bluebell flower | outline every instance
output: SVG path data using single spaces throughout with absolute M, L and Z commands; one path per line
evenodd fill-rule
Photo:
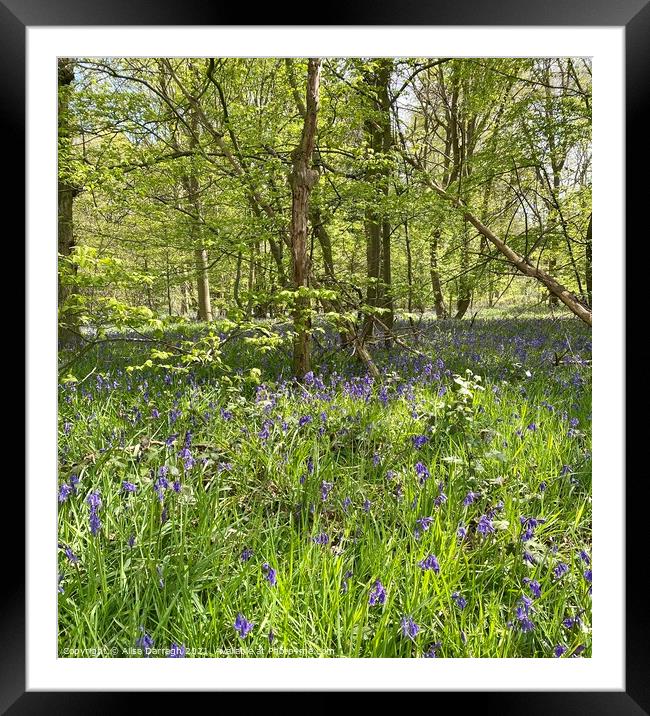
M 421 449 L 429 440 L 428 436 L 422 435 L 417 435 L 412 437 L 412 442 L 415 449 Z
M 322 501 L 327 501 L 329 494 L 333 487 L 333 483 L 328 482 L 324 481 L 321 484 L 321 497 Z
M 436 556 L 430 553 L 427 557 L 420 561 L 418 563 L 422 570 L 433 570 L 437 575 L 440 571 L 440 568 L 438 560 Z
M 568 617 L 564 619 L 562 623 L 565 628 L 571 629 L 582 624 L 581 619 L 577 616 L 572 617 Z
M 247 561 L 251 558 L 253 554 L 253 550 L 247 547 L 242 551 L 242 552 L 240 557 L 242 561 L 246 562 Z
M 123 481 L 122 484 L 122 488 L 125 493 L 134 493 L 138 490 L 135 484 L 131 482 L 127 481 Z
M 419 482 L 421 485 L 425 482 L 430 478 L 430 474 L 428 469 L 422 462 L 417 462 L 415 465 L 415 471 L 419 478 Z
M 262 570 L 265 574 L 267 579 L 271 586 L 275 586 L 277 582 L 276 572 L 269 564 L 265 562 L 262 566 Z
M 175 643 L 172 643 L 170 649 L 168 656 L 168 658 L 186 658 L 186 649 L 185 645 L 179 645 Z
M 138 627 L 142 633 L 142 636 L 136 640 L 136 646 L 144 651 L 146 656 L 150 656 L 150 651 L 154 645 L 154 641 L 152 637 L 147 633 L 145 631 L 143 626 Z
M 73 491 L 72 487 L 66 483 L 63 483 L 60 487 L 58 497 L 59 502 L 65 502 L 69 496 Z
M 556 579 L 559 579 L 566 574 L 569 570 L 569 566 L 565 563 L 560 563 L 554 568 L 553 572 Z
M 528 585 L 535 598 L 541 598 L 541 586 L 538 581 L 527 578 L 523 578 L 523 582 Z
M 474 503 L 475 501 L 479 496 L 479 494 L 471 491 L 469 491 L 465 497 L 463 501 L 463 506 L 468 506 Z
M 476 528 L 477 532 L 485 537 L 490 533 L 496 532 L 494 528 L 490 519 L 486 515 L 482 515 L 479 520 Z
M 410 616 L 403 616 L 400 623 L 401 631 L 402 635 L 406 638 L 414 639 L 420 631 L 420 628 Z
M 373 587 L 370 592 L 369 597 L 369 605 L 373 606 L 377 604 L 383 605 L 386 600 L 386 592 L 380 580 L 376 580 Z
M 90 493 L 86 499 L 86 501 L 89 506 L 91 510 L 96 510 L 100 508 L 102 504 L 100 493 L 97 491 L 95 491 Z
M 451 596 L 452 599 L 458 607 L 459 609 L 463 610 L 467 605 L 467 600 L 457 592 L 453 592 Z
M 238 633 L 241 638 L 245 638 L 252 630 L 254 626 L 254 624 L 250 622 L 240 613 L 236 616 L 236 619 L 234 626 Z
M 440 648 L 442 643 L 439 641 L 430 645 L 427 649 L 423 654 L 423 658 L 437 658 L 437 652 Z
M 559 644 L 554 647 L 554 656 L 555 658 L 559 658 L 567 651 L 567 647 L 563 645 Z
M 328 544 L 329 540 L 328 534 L 324 533 L 320 533 L 320 534 L 312 538 L 312 540 L 315 544 L 324 545 Z

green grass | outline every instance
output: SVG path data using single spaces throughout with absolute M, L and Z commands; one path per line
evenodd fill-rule
M 565 366 L 535 370 L 527 380 L 516 371 L 498 377 L 494 366 L 510 367 L 512 358 L 494 351 L 471 369 L 484 380 L 468 380 L 465 397 L 450 373 L 431 379 L 415 369 L 389 383 L 388 399 L 358 378 L 359 398 L 341 381 L 303 388 L 270 381 L 255 394 L 236 394 L 206 370 L 195 380 L 177 374 L 168 385 L 161 371 L 117 375 L 125 355 L 106 353 L 76 367 L 80 377 L 93 370 L 118 381 L 117 387 L 97 387 L 95 374 L 79 386 L 60 388 L 60 485 L 78 475 L 77 491 L 59 505 L 59 540 L 79 557 L 73 565 L 60 547 L 59 653 L 84 655 L 93 648 L 128 656 L 143 630 L 153 638 L 155 649 L 185 644 L 189 656 L 231 656 L 238 647 L 247 656 L 419 657 L 438 641 L 437 657 L 551 657 L 558 644 L 591 654 L 591 598 L 580 551 L 591 552 L 590 367 Z M 534 597 L 524 579 L 538 580 L 542 594 L 532 602 L 533 630 L 523 631 L 515 613 L 522 596 Z M 100 533 L 91 536 L 86 496 L 96 490 L 102 497 Z M 162 465 L 169 467 L 169 486 L 160 501 L 152 485 Z M 180 453 L 186 429 L 192 432 L 190 451 L 197 464 L 185 471 Z M 543 518 L 530 541 L 522 541 L 521 517 Z M 401 617 L 410 615 L 421 629 L 413 640 L 400 634 Z M 370 606 L 369 593 L 377 579 L 386 589 L 386 603 Z M 239 612 L 255 625 L 243 640 L 233 626 Z M 480 517 L 492 511 L 494 532 L 483 536 L 475 530 Z M 431 553 L 439 559 L 440 573 L 422 570 L 417 563 Z M 447 363 L 463 374 L 464 351 L 451 351 Z M 416 537 L 417 518 L 433 516 L 431 527 Z M 420 485 L 414 465 L 425 464 L 432 476 Z M 278 571 L 275 587 L 264 576 L 263 562 Z M 126 495 L 120 486 L 125 479 L 137 485 L 137 493 Z M 415 434 L 430 438 L 420 450 L 412 445 Z M 562 620 L 578 615 L 581 624 L 567 629 Z M 563 561 L 570 569 L 558 579 L 553 570 Z M 323 481 L 334 485 L 325 501 L 320 495 Z M 480 495 L 472 505 L 462 505 L 469 490 Z M 313 537 L 326 532 L 329 544 L 315 544 Z M 463 610 L 454 603 L 455 592 L 468 601 Z M 174 432 L 180 435 L 171 448 L 164 441 Z M 252 558 L 241 561 L 243 548 L 253 549 Z M 457 536 L 459 524 L 468 529 L 465 540 Z M 181 481 L 180 493 L 170 489 L 175 478 Z M 300 427 L 299 419 L 308 414 L 313 421 Z M 268 439 L 259 436 L 269 419 Z M 447 500 L 436 506 L 441 487 Z M 232 419 L 222 418 L 221 409 L 232 411 Z M 181 410 L 172 424 L 171 409 Z M 579 371 L 580 385 L 569 378 Z

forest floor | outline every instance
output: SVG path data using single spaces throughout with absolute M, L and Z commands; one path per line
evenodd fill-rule
M 591 331 L 575 319 L 522 318 L 422 323 L 410 345 L 372 350 L 382 380 L 374 380 L 336 344 L 337 335 L 316 334 L 315 371 L 302 386 L 291 380 L 287 347 L 261 354 L 254 342 L 231 341 L 224 348 L 223 362 L 246 380 L 235 380 L 208 366 L 183 375 L 153 367 L 129 373 L 136 348 L 126 343 L 104 343 L 74 366 L 79 381 L 59 387 L 59 655 L 88 655 L 89 648 L 126 656 L 545 657 L 591 656 Z

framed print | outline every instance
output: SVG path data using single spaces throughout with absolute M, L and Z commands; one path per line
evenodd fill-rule
M 8 713 L 119 708 L 119 691 L 414 690 L 445 692 L 487 709 L 632 714 L 649 713 L 646 608 L 637 585 L 642 500 L 625 479 L 625 228 L 642 205 L 642 183 L 629 178 L 648 152 L 641 140 L 648 78 L 650 11 L 642 0 L 612 6 L 577 3 L 348 8 L 302 25 L 260 15 L 260 25 L 241 25 L 233 13 L 160 3 L 152 13 L 143 3 L 39 3 L 0 0 L 6 130 L 18 155 L 12 165 L 7 211 L 26 202 L 26 487 L 7 479 L 12 507 L 25 499 L 25 559 L 11 537 L 6 581 L 0 704 Z

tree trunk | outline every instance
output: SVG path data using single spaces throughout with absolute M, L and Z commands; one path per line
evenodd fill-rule
M 182 180 L 186 191 L 188 203 L 191 207 L 193 217 L 190 230 L 190 242 L 194 249 L 195 266 L 198 301 L 198 317 L 200 321 L 211 322 L 213 318 L 210 296 L 210 292 L 208 268 L 209 265 L 207 251 L 203 245 L 201 219 L 202 212 L 199 181 L 193 168 L 192 173 L 184 176 Z M 194 151 L 197 145 L 198 119 L 195 106 L 189 121 L 192 130 L 190 138 L 190 147 Z
M 237 256 L 236 269 L 236 273 L 233 288 L 233 295 L 235 303 L 240 310 L 242 307 L 240 296 L 241 271 L 242 259 L 242 253 L 240 249 Z
M 550 292 L 549 291 L 548 300 L 548 305 L 551 307 L 556 307 L 559 302 L 558 296 Z M 549 259 L 548 270 L 551 275 L 554 271 L 556 267 L 557 263 L 556 259 L 554 257 Z
M 322 251 L 325 274 L 329 280 L 334 281 L 335 277 L 331 240 L 329 234 L 325 228 L 321 212 L 318 207 L 310 207 L 310 221 L 313 229 Z
M 198 308 L 200 320 L 210 322 L 213 320 L 209 281 L 208 267 L 209 265 L 207 252 L 205 248 L 200 247 L 195 249 L 195 261 L 197 277 Z
M 590 214 L 586 238 L 586 263 L 585 278 L 588 304 L 591 309 L 592 303 L 592 215 Z
M 433 235 L 429 245 L 430 253 L 430 273 L 436 316 L 438 320 L 443 320 L 447 318 L 447 310 L 445 306 L 444 296 L 438 268 L 438 251 L 440 236 L 440 231 L 438 228 Z
M 73 214 L 73 201 L 78 190 L 65 179 L 59 170 L 58 181 L 58 215 L 57 219 L 58 241 L 58 254 L 62 257 L 67 257 L 72 254 L 74 247 Z M 69 150 L 72 146 L 71 133 L 68 114 L 70 89 L 74 78 L 74 67 L 73 60 L 69 58 L 58 58 L 58 123 L 59 145 Z M 60 270 L 58 286 L 59 324 L 58 335 L 59 341 L 63 346 L 74 342 L 77 325 L 74 314 L 65 304 L 69 296 L 75 292 L 75 279 L 76 269 L 72 268 L 64 281 L 61 281 Z
M 393 137 L 391 125 L 391 108 L 389 92 L 389 87 L 393 66 L 393 59 L 384 59 L 381 63 L 378 75 L 379 85 L 379 100 L 380 118 L 382 133 L 382 152 L 386 166 L 383 172 L 382 193 L 387 199 L 390 189 L 390 168 L 387 163 L 393 146 Z M 381 316 L 382 322 L 391 333 L 394 321 L 394 304 L 392 292 L 391 234 L 391 224 L 384 207 L 382 225 L 382 307 L 389 311 Z M 390 332 L 386 337 L 386 346 L 391 347 Z
M 405 242 L 407 266 L 407 309 L 410 315 L 413 310 L 413 278 L 412 255 L 411 245 L 409 231 L 409 223 L 407 217 L 404 222 Z M 409 316 L 409 322 L 413 328 L 413 319 Z
M 301 289 L 308 287 L 309 281 L 310 264 L 308 246 L 308 222 L 310 193 L 318 178 L 318 171 L 311 168 L 316 137 L 319 100 L 320 66 L 320 59 L 310 58 L 308 62 L 308 71 L 306 92 L 305 113 L 300 144 L 293 152 L 292 171 L 289 178 L 292 194 L 292 213 L 290 234 L 291 238 L 293 287 L 296 293 L 293 318 L 295 334 L 293 352 L 293 366 L 294 376 L 301 381 L 310 370 L 311 362 L 311 304 L 309 296 L 301 293 Z

